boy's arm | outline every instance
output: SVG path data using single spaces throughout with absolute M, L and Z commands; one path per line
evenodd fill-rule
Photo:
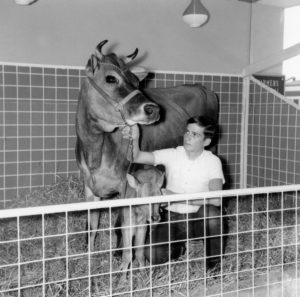
M 223 180 L 220 178 L 216 178 L 218 179 L 213 179 L 209 181 L 209 191 L 215 191 L 222 190 L 223 186 Z M 208 198 L 210 199 L 206 199 L 206 203 L 209 204 L 216 206 L 220 206 L 221 205 L 221 201 L 220 198 Z M 195 205 L 201 206 L 204 205 L 204 199 L 200 199 L 202 200 L 194 200 L 190 201 L 190 204 Z
M 218 191 L 223 189 L 223 180 L 220 178 L 214 178 L 216 179 L 211 179 L 209 182 L 208 188 L 209 186 L 209 191 Z

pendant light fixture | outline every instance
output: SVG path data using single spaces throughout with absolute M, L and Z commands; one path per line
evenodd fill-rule
M 15 3 L 19 5 L 30 5 L 38 1 L 39 0 L 15 0 Z
M 208 22 L 209 18 L 209 14 L 208 10 L 204 7 L 200 0 L 191 0 L 191 2 L 184 12 L 183 15 L 183 21 L 189 25 L 191 27 L 200 27 L 204 25 Z

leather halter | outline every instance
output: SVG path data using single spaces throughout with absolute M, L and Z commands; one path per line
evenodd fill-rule
M 125 117 L 123 108 L 125 104 L 131 100 L 132 98 L 141 93 L 138 89 L 136 89 L 131 92 L 120 101 L 118 102 L 109 96 L 95 81 L 92 77 L 88 76 L 87 75 L 88 80 L 92 86 L 101 96 L 108 103 L 112 105 L 117 112 L 120 112 L 122 119 L 124 123 L 121 125 L 127 125 Z M 112 64 L 106 63 L 99 63 L 101 64 L 108 65 L 111 67 L 116 68 L 116 69 L 123 77 L 123 71 L 118 67 Z

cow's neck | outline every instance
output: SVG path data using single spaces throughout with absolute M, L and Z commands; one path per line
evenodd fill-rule
M 102 149 L 102 154 L 106 156 L 106 158 L 112 162 L 117 162 L 121 165 L 123 163 L 128 163 L 126 156 L 129 146 L 128 140 L 124 139 L 120 129 L 117 129 L 115 132 L 111 133 L 103 133 L 104 140 L 103 151 Z
M 122 126 L 124 124 L 120 114 L 119 116 L 112 116 L 112 114 L 93 105 L 86 97 L 93 97 L 93 94 L 86 95 L 90 92 L 85 82 L 79 95 L 79 99 L 77 111 L 77 117 L 78 125 L 77 129 L 82 130 L 80 134 L 88 134 L 92 136 L 100 134 L 104 132 L 112 132 L 121 125 Z
M 128 141 L 123 138 L 120 131 L 116 131 L 112 133 L 105 132 L 97 134 L 97 141 L 88 142 L 84 145 L 85 157 L 89 173 L 87 174 L 86 182 L 94 194 L 99 197 L 110 197 L 118 193 L 122 193 L 124 188 L 124 183 L 126 180 L 126 173 L 129 168 L 130 162 L 126 159 L 126 155 L 128 148 Z
M 92 173 L 96 182 L 94 185 L 94 191 L 99 196 L 103 197 L 110 196 L 115 193 L 119 193 L 122 195 L 124 188 L 124 183 L 126 180 L 126 173 L 129 168 L 129 162 L 126 158 L 126 154 L 128 147 L 128 140 L 123 139 L 122 135 L 119 131 L 111 133 L 102 133 L 103 140 L 103 144 L 101 152 L 99 152 L 98 158 L 101 159 L 100 163 L 97 169 Z
M 125 141 L 122 136 L 120 129 L 115 126 L 113 126 L 108 129 L 108 123 L 103 123 L 98 119 L 93 117 L 90 113 L 89 108 L 84 100 L 80 100 L 80 107 L 77 113 L 77 131 L 78 135 L 82 142 L 83 146 L 87 146 L 85 152 L 90 154 L 91 151 L 97 154 L 92 158 L 101 159 L 102 154 L 106 154 L 109 159 L 113 159 L 122 158 L 126 149 L 124 146 Z

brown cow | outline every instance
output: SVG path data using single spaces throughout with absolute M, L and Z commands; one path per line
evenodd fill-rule
M 85 191 L 87 200 L 96 200 L 121 196 L 125 197 L 126 176 L 130 163 L 127 158 L 130 151 L 130 141 L 124 139 L 120 128 L 137 123 L 141 124 L 141 149 L 147 151 L 181 145 L 187 118 L 198 115 L 206 115 L 217 121 L 218 117 L 218 100 L 216 94 L 199 84 L 191 85 L 184 85 L 172 88 L 143 89 L 139 90 L 139 83 L 137 78 L 129 69 L 128 63 L 137 56 L 137 50 L 131 55 L 123 59 L 112 53 L 106 55 L 102 54 L 102 47 L 108 41 L 104 40 L 97 47 L 96 55 L 92 55 L 86 66 L 86 77 L 83 81 L 79 97 L 76 119 L 76 130 L 77 134 L 76 155 L 77 161 L 85 182 Z M 91 212 L 90 226 L 92 230 L 90 238 L 90 249 L 93 250 L 96 232 L 92 232 L 98 228 L 99 212 Z M 128 269 L 124 262 L 121 269 Z M 130 220 L 129 214 L 123 217 Z M 126 234 L 122 234 L 124 238 L 129 238 Z
M 82 84 L 77 108 L 76 121 L 76 131 L 77 135 L 76 152 L 76 159 L 84 178 L 85 186 L 85 194 L 87 200 L 98 200 L 101 198 L 111 198 L 122 192 L 126 178 L 126 172 L 130 163 L 126 158 L 128 148 L 128 144 L 123 138 L 118 128 L 137 123 L 144 124 L 150 124 L 159 119 L 159 107 L 142 94 L 137 88 L 139 83 L 138 78 L 129 71 L 126 64 L 123 59 L 119 59 L 115 54 L 103 55 L 101 51 L 102 47 L 107 41 L 103 41 L 97 47 L 96 55 L 92 55 L 87 64 L 86 69 L 87 75 Z M 97 229 L 99 218 L 99 212 L 95 211 L 91 213 L 90 225 L 92 231 Z M 92 232 L 90 238 L 90 247 L 93 251 L 96 232 Z M 130 62 L 136 56 L 137 50 L 133 54 L 127 57 L 126 62 Z

